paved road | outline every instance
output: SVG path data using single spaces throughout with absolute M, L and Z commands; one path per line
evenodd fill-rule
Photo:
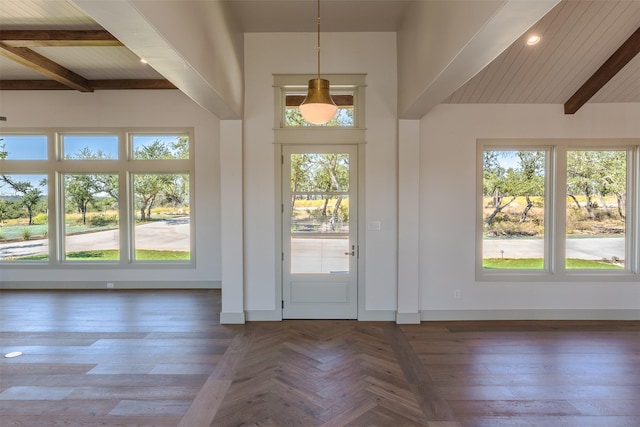
M 185 217 L 164 221 L 159 221 L 136 226 L 135 231 L 136 249 L 175 250 L 190 251 L 189 226 L 189 218 Z M 68 236 L 65 242 L 65 247 L 68 252 L 97 249 L 118 249 L 119 230 L 108 230 L 99 232 L 80 234 Z M 48 239 L 43 239 L 33 240 L 0 244 L 0 260 L 12 257 L 36 255 L 48 252 Z
M 567 258 L 572 258 L 592 260 L 612 259 L 614 256 L 620 259 L 625 259 L 625 239 L 622 237 L 613 237 L 611 238 L 576 238 L 568 239 L 566 253 Z M 520 258 L 543 257 L 544 253 L 544 243 L 542 239 L 488 239 L 483 241 L 483 254 L 485 258 Z
M 181 218 L 175 220 L 154 222 L 136 227 L 136 247 L 163 250 L 189 250 L 189 218 Z M 567 257 L 593 260 L 610 259 L 614 256 L 625 260 L 625 240 L 621 237 L 614 238 L 577 238 L 567 240 Z M 483 242 L 484 258 L 518 258 L 543 256 L 543 241 L 539 239 L 488 239 Z M 330 258 L 334 258 L 332 262 L 318 268 L 322 271 L 328 268 L 339 270 L 345 269 L 344 243 L 327 241 L 320 239 L 305 238 L 298 246 L 300 256 L 306 257 L 322 253 L 321 258 L 326 261 Z M 66 247 L 68 251 L 96 249 L 116 249 L 118 245 L 118 230 L 107 231 L 70 236 L 66 239 Z M 48 241 L 44 239 L 0 244 L 0 260 L 18 256 L 24 256 L 44 253 L 48 252 Z M 312 249 L 315 243 L 318 249 Z

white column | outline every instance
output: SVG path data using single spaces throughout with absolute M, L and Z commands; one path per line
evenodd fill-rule
M 399 171 L 398 182 L 398 286 L 396 323 L 402 324 L 415 323 L 420 323 L 419 300 L 419 217 L 420 195 L 419 181 L 420 175 L 420 120 L 399 120 L 398 167 Z
M 243 126 L 242 120 L 220 120 L 220 169 L 221 223 L 222 305 L 220 320 L 222 324 L 245 323 L 244 303 L 243 218 Z

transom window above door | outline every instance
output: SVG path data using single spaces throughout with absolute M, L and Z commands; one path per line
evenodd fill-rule
M 284 127 L 314 126 L 343 127 L 355 127 L 354 106 L 354 97 L 353 92 L 345 93 L 331 93 L 331 97 L 338 108 L 337 112 L 333 119 L 323 125 L 315 125 L 306 121 L 301 114 L 299 107 L 304 100 L 306 95 L 304 93 L 286 92 L 284 106 Z
M 364 97 L 365 75 L 332 75 L 330 92 L 334 103 L 339 107 L 336 115 L 332 120 L 322 125 L 315 125 L 306 121 L 301 114 L 299 108 L 306 96 L 308 80 L 314 76 L 302 75 L 274 75 L 275 101 L 275 128 L 284 130 L 305 129 L 343 129 L 347 130 L 364 129 Z

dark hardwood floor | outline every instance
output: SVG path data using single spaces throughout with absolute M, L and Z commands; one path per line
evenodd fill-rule
M 0 426 L 368 426 L 490 427 L 640 427 L 640 322 L 558 321 L 426 322 L 420 325 L 399 325 L 389 322 L 323 321 L 257 322 L 233 326 L 219 325 L 220 291 L 4 291 L 0 293 L 0 332 L 2 356 L 15 350 L 24 353 L 17 358 L 0 357 Z

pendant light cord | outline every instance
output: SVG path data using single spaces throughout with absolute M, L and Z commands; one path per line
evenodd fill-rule
M 320 79 L 320 0 L 318 0 L 317 3 L 317 56 L 318 62 L 318 79 Z

